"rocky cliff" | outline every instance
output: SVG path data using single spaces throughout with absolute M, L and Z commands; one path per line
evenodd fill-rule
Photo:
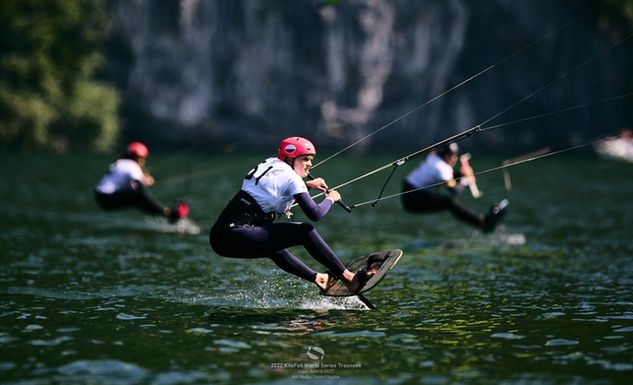
M 536 146 L 574 144 L 614 131 L 631 121 L 633 101 L 630 97 L 594 104 L 594 102 L 633 91 L 633 74 L 631 40 L 618 44 L 628 33 L 625 24 L 592 1 L 523 1 L 493 0 L 480 3 L 466 0 L 355 0 L 339 1 L 218 0 L 138 0 L 113 2 L 112 10 L 120 53 L 110 57 L 110 67 L 116 69 L 125 97 L 125 118 L 128 134 L 173 143 L 230 144 L 257 146 L 275 144 L 281 137 L 296 134 L 308 136 L 321 145 L 344 147 L 380 129 L 378 133 L 361 142 L 356 148 L 395 147 L 402 150 L 415 149 L 479 124 L 492 125 L 586 104 L 592 105 L 551 116 L 486 131 L 468 140 L 473 145 L 495 148 L 532 148 Z

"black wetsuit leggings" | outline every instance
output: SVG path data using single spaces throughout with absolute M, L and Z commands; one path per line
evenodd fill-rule
M 301 245 L 319 262 L 326 267 L 336 276 L 341 276 L 345 267 L 311 224 L 296 222 L 270 223 L 256 226 L 250 225 L 236 226 L 232 227 L 228 224 L 220 221 L 213 226 L 209 237 L 210 243 L 215 252 L 223 257 L 244 258 L 269 258 L 283 270 L 306 280 L 313 282 L 317 273 L 289 251 L 289 247 Z
M 405 193 L 402 197 L 402 202 L 405 209 L 410 212 L 417 213 L 428 213 L 446 210 L 450 211 L 455 217 L 463 222 L 467 223 L 476 227 L 483 227 L 483 216 L 471 210 L 465 206 L 454 197 L 447 194 L 436 192 L 421 190 Z M 403 192 L 409 191 L 414 189 L 414 187 L 405 182 L 403 185 Z
M 164 215 L 164 206 L 160 204 L 157 200 L 150 195 L 146 187 L 141 183 L 135 180 L 129 190 L 107 194 L 101 193 L 95 190 L 95 197 L 97 202 L 103 209 L 108 210 L 131 207 L 136 207 L 145 212 L 152 214 Z

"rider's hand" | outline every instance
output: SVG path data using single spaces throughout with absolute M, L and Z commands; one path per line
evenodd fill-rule
M 328 192 L 327 191 L 326 198 L 331 200 L 335 203 L 341 200 L 341 196 L 337 191 L 333 190 Z
M 325 192 L 327 191 L 328 187 L 324 179 L 319 177 L 305 182 L 307 187 L 311 189 L 321 190 L 319 191 Z

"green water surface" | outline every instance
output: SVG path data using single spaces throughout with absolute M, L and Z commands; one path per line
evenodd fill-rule
M 240 185 L 242 176 L 263 157 L 234 154 L 205 155 L 188 153 L 152 154 L 148 163 L 158 181 L 152 192 L 167 204 L 180 195 L 189 197 L 192 206 L 191 217 L 201 228 L 200 234 L 179 234 L 171 225 L 133 210 L 107 213 L 96 208 L 91 190 L 111 160 L 106 155 L 0 154 L 0 263 L 0 384 L 324 384 L 629 384 L 633 374 L 633 164 L 600 159 L 589 153 L 550 157 L 512 168 L 511 208 L 502 228 L 488 236 L 457 222 L 448 214 L 421 216 L 404 213 L 397 198 L 357 208 L 350 214 L 336 207 L 316 227 L 344 261 L 373 250 L 401 247 L 405 255 L 385 280 L 367 295 L 379 308 L 370 312 L 355 298 L 337 299 L 321 297 L 315 286 L 280 271 L 270 260 L 222 259 L 210 250 L 206 236 L 215 216 Z M 314 170 L 333 186 L 397 158 L 386 156 L 339 157 Z M 465 193 L 462 201 L 481 212 L 506 195 L 500 171 L 480 175 L 478 183 L 485 196 L 476 201 Z M 376 197 L 387 174 L 380 174 L 339 190 L 349 205 Z M 500 165 L 502 158 L 475 157 L 471 162 L 478 171 Z M 414 164 L 398 169 L 385 194 L 398 193 L 401 179 Z M 294 251 L 317 270 L 324 270 L 300 248 Z M 306 220 L 299 212 L 294 220 Z

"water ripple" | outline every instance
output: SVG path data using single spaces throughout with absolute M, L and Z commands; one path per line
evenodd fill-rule
M 62 366 L 56 370 L 65 377 L 63 382 L 67 383 L 72 382 L 123 385 L 136 384 L 147 378 L 148 370 L 134 364 L 112 359 L 105 359 L 101 360 L 78 360 Z

